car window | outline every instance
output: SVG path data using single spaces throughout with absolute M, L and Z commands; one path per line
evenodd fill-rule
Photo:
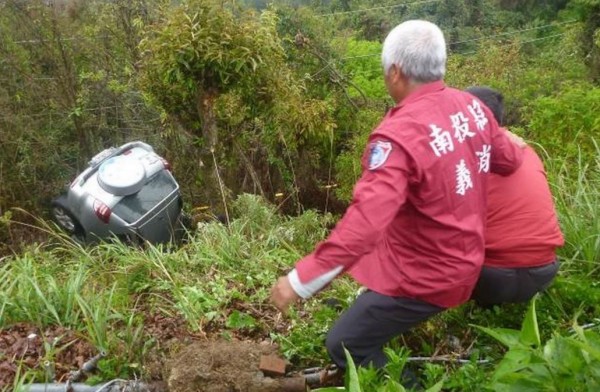
M 159 172 L 146 183 L 139 192 L 123 197 L 113 208 L 113 212 L 126 222 L 131 223 L 139 219 L 163 200 L 178 187 L 168 172 L 163 170 Z

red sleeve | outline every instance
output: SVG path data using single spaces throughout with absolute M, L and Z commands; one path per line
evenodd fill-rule
M 490 163 L 490 168 L 491 172 L 502 175 L 509 175 L 519 168 L 523 160 L 523 149 L 512 142 L 505 132 L 494 124 L 491 126 L 492 138 L 491 143 L 492 143 Z
M 368 162 L 364 163 L 362 176 L 355 186 L 352 202 L 342 218 L 327 239 L 318 245 L 315 251 L 298 262 L 296 268 L 300 283 L 305 284 L 327 275 L 331 281 L 336 276 L 330 277 L 330 272 L 336 269 L 340 272 L 347 269 L 364 255 L 372 251 L 381 236 L 406 200 L 407 196 L 407 185 L 410 172 L 410 158 L 399 146 L 389 141 L 376 138 L 370 141 L 365 154 Z M 389 146 L 390 151 L 386 153 L 385 149 Z M 379 155 L 374 157 L 374 153 Z

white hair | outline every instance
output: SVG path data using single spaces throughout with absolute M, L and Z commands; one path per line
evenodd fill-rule
M 412 20 L 401 23 L 389 33 L 384 42 L 382 53 L 382 64 L 386 75 L 393 64 L 398 66 L 406 77 L 411 81 L 423 83 L 441 80 L 444 76 L 446 68 L 446 45 L 442 31 L 433 23 L 422 20 Z

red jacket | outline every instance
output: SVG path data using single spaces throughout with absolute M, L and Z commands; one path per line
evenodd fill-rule
M 542 162 L 532 148 L 528 147 L 523 152 L 523 163 L 512 175 L 504 177 L 492 174 L 489 179 L 487 224 L 485 235 L 485 265 L 494 267 L 511 268 L 540 266 L 553 262 L 556 256 L 555 249 L 565 243 L 560 230 L 551 194 Z
M 478 277 L 484 259 L 484 232 L 488 170 L 507 175 L 521 164 L 521 149 L 515 146 L 499 128 L 488 108 L 470 95 L 445 86 L 442 80 L 421 86 L 388 113 L 371 135 L 362 161 L 363 173 L 355 187 L 352 203 L 327 239 L 318 245 L 315 251 L 298 262 L 288 277 L 293 288 L 301 297 L 306 298 L 320 290 L 342 271 L 349 271 L 357 281 L 371 290 L 385 295 L 415 298 L 443 307 L 457 306 L 467 300 Z

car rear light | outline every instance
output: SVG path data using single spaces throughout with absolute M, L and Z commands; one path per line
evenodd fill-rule
M 165 169 L 169 171 L 171 171 L 171 165 L 167 160 L 162 157 L 160 157 L 161 160 L 163 164 Z
M 112 212 L 110 208 L 100 201 L 99 200 L 95 200 L 93 206 L 94 211 L 96 215 L 100 220 L 106 224 L 108 224 L 110 219 L 110 217 Z

